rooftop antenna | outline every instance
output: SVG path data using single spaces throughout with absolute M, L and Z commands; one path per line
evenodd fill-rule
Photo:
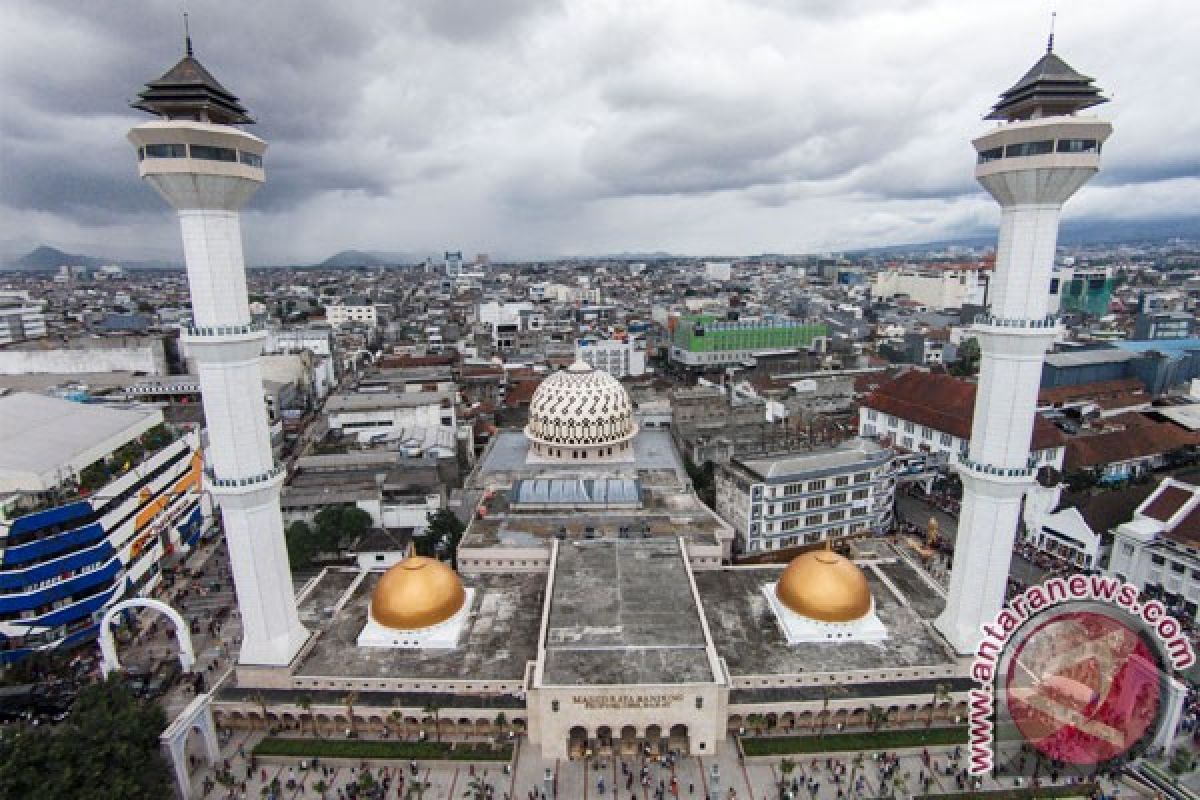
M 1047 45 L 1047 53 L 1053 53 L 1054 37 L 1054 31 L 1056 16 L 1056 12 L 1052 10 L 1051 17 L 1051 22 Z
M 183 19 L 185 31 L 185 52 L 187 57 L 193 57 L 193 50 L 192 41 L 190 37 L 190 33 L 188 13 L 185 11 L 183 14 Z

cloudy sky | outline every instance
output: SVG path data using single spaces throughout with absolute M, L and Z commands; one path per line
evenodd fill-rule
M 125 256 L 178 256 L 177 229 L 155 194 L 138 182 L 125 130 L 145 117 L 127 106 L 145 81 L 158 76 L 182 56 L 181 10 L 189 9 L 197 57 L 257 116 L 254 132 L 270 141 L 267 182 L 242 220 L 251 263 L 312 262 L 345 248 L 393 251 L 458 249 L 520 257 L 658 250 L 692 254 L 820 251 L 972 234 L 995 223 L 998 212 L 973 182 L 970 138 L 986 128 L 981 118 L 996 97 L 1041 56 L 1052 7 L 1058 10 L 1056 52 L 1104 89 L 1114 101 L 1100 110 L 1115 122 L 1103 173 L 1068 206 L 1070 216 L 1119 219 L 1190 215 L 1200 206 L 1200 111 L 1194 82 L 1200 73 L 1200 18 L 1193 0 L 630 0 L 340 0 L 336 2 L 195 0 L 0 0 L 0 254 L 44 242 L 70 251 Z

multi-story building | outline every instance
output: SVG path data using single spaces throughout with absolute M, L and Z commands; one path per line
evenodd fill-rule
M 967 455 L 971 437 L 977 388 L 975 384 L 946 375 L 910 370 L 875 389 L 862 401 L 859 411 L 859 435 L 879 439 L 909 452 L 931 454 L 944 464 L 957 464 Z M 1035 417 L 1030 445 L 1030 459 L 1040 466 L 1051 466 L 1061 470 L 1064 464 L 1066 437 L 1040 414 Z
M 506 351 L 520 348 L 531 341 L 529 334 L 537 334 L 544 330 L 546 323 L 545 313 L 529 302 L 507 302 L 492 301 L 478 304 L 477 318 L 493 348 L 500 351 Z
M 1135 511 L 1132 519 L 1117 526 L 1107 571 L 1122 580 L 1135 584 L 1150 598 L 1162 600 L 1175 614 L 1200 622 L 1200 487 L 1174 478 L 1167 478 L 1158 485 L 1155 490 Z
M 805 349 L 813 345 L 817 339 L 828 336 L 828 329 L 824 324 L 787 319 L 726 321 L 707 315 L 681 317 L 677 321 L 670 350 L 670 360 L 677 365 L 692 369 L 720 368 L 752 360 L 757 355 L 785 350 Z
M 144 408 L 123 409 L 75 403 L 41 395 L 17 393 L 0 397 L 0 664 L 11 663 L 38 649 L 75 645 L 95 637 L 103 610 L 129 596 L 149 593 L 160 583 L 163 559 L 188 551 L 203 531 L 207 512 L 201 493 L 202 460 L 198 433 L 181 434 L 164 426 L 161 411 Z
M 645 374 L 645 341 L 638 339 L 609 339 L 583 338 L 576 341 L 575 355 L 577 360 L 583 361 L 598 370 L 602 370 L 617 378 L 636 377 Z
M 452 453 L 455 446 L 456 422 L 453 395 L 437 392 L 361 392 L 350 394 L 340 394 L 329 397 L 325 406 L 330 429 L 345 435 L 356 435 L 365 442 L 418 440 L 421 448 L 449 448 Z
M 1112 270 L 1107 267 L 1056 267 L 1052 275 L 1050 292 L 1052 298 L 1058 301 L 1058 310 L 1065 312 L 1085 313 L 1098 318 L 1109 313 L 1114 285 Z
M 892 523 L 895 484 L 893 452 L 874 441 L 856 438 L 832 449 L 770 458 L 734 460 L 718 468 L 715 474 L 717 513 L 733 527 L 741 552 L 751 554 L 797 546 L 848 535 L 885 532 Z
M 959 309 L 965 304 L 984 306 L 988 282 L 988 273 L 979 267 L 972 265 L 957 265 L 951 268 L 917 267 L 900 267 L 884 270 L 873 275 L 871 281 L 871 295 L 876 298 L 891 298 L 903 296 L 914 302 L 934 310 Z
M 1136 315 L 1132 339 L 1141 341 L 1168 339 L 1172 340 L 1187 339 L 1193 335 L 1195 324 L 1195 317 L 1192 313 L 1180 311 L 1140 313 Z
M 47 336 L 46 318 L 42 306 L 33 302 L 27 292 L 6 292 L 0 292 L 0 345 L 11 344 L 15 342 Z
M 351 298 L 326 307 L 326 319 L 331 326 L 352 325 L 360 325 L 375 328 L 379 322 L 376 306 L 364 299 L 355 299 Z

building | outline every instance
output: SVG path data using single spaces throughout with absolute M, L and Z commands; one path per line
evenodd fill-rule
M 729 281 L 731 278 L 732 270 L 730 262 L 706 262 L 705 267 L 705 276 L 710 281 Z
M 1096 570 L 1107 561 L 1111 543 L 1111 532 L 1121 523 L 1130 519 L 1134 511 L 1155 488 L 1150 484 L 1135 484 L 1122 489 L 1115 489 L 1094 494 L 1087 492 L 1061 494 L 1061 486 L 1046 490 L 1050 495 L 1049 502 L 1057 504 L 1056 508 L 1040 515 L 1031 509 L 1032 495 L 1027 494 L 1026 499 L 1024 541 L 1037 551 L 1077 570 Z
M 535 345 L 541 340 L 541 333 L 546 327 L 546 318 L 544 312 L 529 302 L 507 302 L 491 301 L 478 304 L 477 315 L 478 321 L 483 328 L 492 348 L 499 351 L 522 350 Z
M 165 375 L 169 373 L 164 337 L 152 336 L 91 336 L 75 337 L 65 341 L 57 337 L 24 341 L 0 348 L 0 375 L 22 375 L 38 373 L 66 374 L 108 372 L 137 372 L 149 375 Z
M 792 320 L 724 321 L 711 316 L 683 316 L 676 321 L 670 352 L 670 362 L 688 369 L 718 369 L 751 361 L 758 355 L 783 350 L 808 349 L 818 339 L 828 336 L 828 328 L 823 324 Z
M 1109 313 L 1114 285 L 1112 270 L 1108 267 L 1056 267 L 1053 273 L 1050 292 L 1058 301 L 1057 312 L 1086 314 L 1095 317 L 1103 317 Z
M 1117 526 L 1107 572 L 1138 586 L 1147 598 L 1161 600 L 1175 614 L 1194 623 L 1200 620 L 1200 487 L 1172 478 L 1164 479 L 1137 509 L 1129 520 Z
M 892 299 L 903 298 L 924 307 L 935 310 L 961 309 L 963 305 L 986 305 L 988 273 L 978 266 L 956 265 L 948 268 L 934 267 L 897 267 L 882 270 L 871 276 L 871 296 L 876 299 Z
M 869 439 L 854 439 L 834 448 L 771 458 L 733 460 L 717 468 L 715 475 L 717 513 L 734 527 L 740 552 L 751 555 L 772 550 L 785 549 L 846 536 L 879 534 L 887 532 L 892 523 L 896 477 L 892 451 Z
M 352 325 L 374 328 L 378 326 L 379 320 L 376 306 L 365 299 L 359 298 L 349 298 L 326 306 L 326 321 L 333 327 Z
M 453 395 L 445 393 L 423 392 L 364 392 L 332 395 L 326 400 L 325 408 L 330 429 L 346 436 L 356 436 L 364 443 L 392 441 L 418 440 L 413 446 L 425 449 L 439 448 L 454 451 L 454 443 L 457 426 Z
M 588 364 L 595 369 L 603 371 L 619 379 L 629 377 L 640 377 L 646 373 L 645 340 L 631 338 L 615 339 L 582 338 L 576 341 L 575 358 Z
M 1031 456 L 1030 444 L 1038 417 L 1036 411 L 1044 354 L 1063 333 L 1050 308 L 1050 288 L 1061 206 L 1099 170 L 1101 147 L 1113 129 L 1108 122 L 1075 113 L 1107 101 L 1090 79 L 1072 69 L 1050 48 L 1016 84 L 1003 93 L 987 117 L 1000 123 L 973 142 L 978 155 L 975 177 L 1002 207 L 996 262 L 989 286 L 990 315 L 977 318 L 972 330 L 981 347 L 980 375 L 967 454 L 958 458 L 958 472 L 963 484 L 963 500 L 948 602 L 936 626 L 960 655 L 975 652 L 983 625 L 994 619 L 1004 602 L 1012 549 L 1024 497 L 1042 460 Z
M 860 403 L 858 432 L 860 436 L 878 438 L 888 444 L 909 452 L 932 454 L 940 464 L 956 465 L 967 457 L 972 436 L 978 388 L 976 384 L 946 375 L 910 370 L 874 388 Z M 1029 442 L 1029 457 L 1038 464 L 1063 469 L 1067 438 L 1043 416 L 1038 415 L 1034 420 Z
M 205 529 L 208 512 L 202 499 L 200 439 L 198 433 L 183 434 L 164 425 L 161 412 L 145 407 L 118 408 L 77 403 L 36 394 L 14 393 L 0 397 L 0 581 L 5 588 L 0 603 L 0 664 L 9 664 L 36 650 L 80 644 L 95 638 L 103 611 L 127 597 L 148 594 L 161 582 L 161 568 L 189 550 Z
M 40 338 L 47 335 L 46 318 L 42 307 L 31 302 L 25 292 L 23 297 L 15 294 L 0 293 L 0 346 L 30 339 Z
M 456 279 L 462 275 L 463 271 L 463 255 L 461 251 L 446 251 L 444 254 L 444 272 L 445 276 L 452 279 Z
M 1195 317 L 1192 313 L 1179 311 L 1139 312 L 1135 318 L 1132 339 L 1141 341 L 1158 340 L 1178 340 L 1190 338 L 1194 334 Z
M 194 58 L 189 37 L 185 56 L 161 77 L 148 83 L 133 106 L 157 117 L 135 127 L 127 135 L 137 152 L 139 174 L 177 212 L 183 240 L 194 320 L 183 336 L 197 367 L 208 430 L 205 484 L 220 507 L 244 631 L 238 664 L 243 668 L 289 665 L 310 635 L 298 618 L 278 499 L 286 470 L 274 463 L 267 419 L 262 407 L 264 391 L 258 364 L 267 331 L 251 323 L 238 211 L 265 180 L 263 161 L 267 143 L 235 126 L 254 122 L 239 101 Z

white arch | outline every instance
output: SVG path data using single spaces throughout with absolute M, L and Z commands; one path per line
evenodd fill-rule
M 102 617 L 99 638 L 102 658 L 101 663 L 102 673 L 106 677 L 120 666 L 111 629 L 111 622 L 117 614 L 126 609 L 138 606 L 148 607 L 165 615 L 175 626 L 177 640 L 180 646 L 180 662 L 184 672 L 190 672 L 195 663 L 195 656 L 188 625 L 179 613 L 167 604 L 151 598 L 133 597 L 122 601 L 109 608 Z
M 187 798 L 191 796 L 191 782 L 186 755 L 188 738 L 194 730 L 200 734 L 204 748 L 205 759 L 210 766 L 220 762 L 221 754 L 211 707 L 211 695 L 206 693 L 196 696 L 160 736 L 160 747 L 171 766 L 175 775 L 178 798 Z

